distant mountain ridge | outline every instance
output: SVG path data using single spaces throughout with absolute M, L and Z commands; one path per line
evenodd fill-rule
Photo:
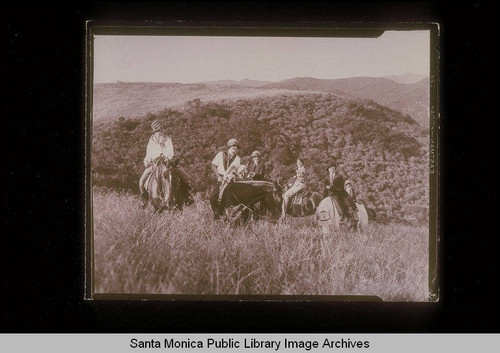
M 227 80 L 207 81 L 201 82 L 202 84 L 213 85 L 217 85 L 221 86 L 226 85 L 231 85 L 249 87 L 260 87 L 273 82 L 271 81 L 262 81 L 256 80 L 244 79 L 239 81 L 235 80 Z
M 385 78 L 390 79 L 399 83 L 403 83 L 407 84 L 416 83 L 428 77 L 426 76 L 428 75 L 421 74 L 417 74 L 405 73 L 407 74 L 397 75 L 392 75 L 382 77 Z

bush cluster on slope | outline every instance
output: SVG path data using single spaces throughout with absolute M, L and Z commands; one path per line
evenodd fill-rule
M 210 166 L 211 161 L 217 152 L 223 149 L 227 140 L 235 136 L 240 142 L 243 162 L 248 162 L 250 153 L 258 148 L 267 166 L 268 178 L 275 180 L 288 180 L 293 174 L 296 157 L 304 157 L 312 190 L 322 192 L 324 181 L 327 177 L 325 166 L 331 158 L 339 159 L 342 173 L 355 182 L 359 198 L 378 211 L 382 219 L 426 222 L 428 202 L 428 133 L 407 116 L 368 100 L 357 100 L 326 94 L 305 94 L 301 95 L 286 95 L 234 101 L 204 103 L 199 100 L 192 100 L 179 110 L 170 109 L 135 120 L 123 117 L 116 121 L 94 125 L 92 144 L 92 181 L 94 185 L 138 191 L 138 180 L 143 170 L 143 160 L 148 139 L 151 134 L 150 123 L 155 119 L 160 119 L 173 140 L 175 151 L 187 172 L 191 175 L 194 191 L 206 195 L 215 182 Z

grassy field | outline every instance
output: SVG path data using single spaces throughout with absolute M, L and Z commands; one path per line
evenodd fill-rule
M 365 233 L 344 233 L 323 235 L 308 220 L 296 219 L 284 224 L 274 224 L 263 221 L 254 223 L 245 228 L 232 228 L 222 222 L 214 221 L 207 202 L 200 200 L 180 213 L 158 215 L 138 207 L 139 201 L 130 193 L 93 189 L 95 293 L 127 293 L 219 295 L 375 295 L 386 301 L 428 301 L 428 228 L 395 224 L 383 225 L 373 223 Z

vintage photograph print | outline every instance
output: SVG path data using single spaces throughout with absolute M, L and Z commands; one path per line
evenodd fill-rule
M 89 23 L 87 45 L 87 149 L 87 174 L 86 295 L 87 299 L 144 298 L 228 300 L 237 299 L 378 300 L 400 302 L 438 301 L 437 248 L 438 175 L 437 136 L 437 25 L 420 25 L 357 31 L 353 28 L 333 29 L 323 33 L 296 30 L 293 35 L 278 30 L 247 33 L 243 30 L 211 33 L 209 29 L 183 32 L 183 28 L 143 27 L 100 27 Z

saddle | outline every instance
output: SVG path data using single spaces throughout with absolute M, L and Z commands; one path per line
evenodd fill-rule
M 306 187 L 298 192 L 298 193 L 294 195 L 291 201 L 291 204 L 296 205 L 301 205 L 306 201 L 305 199 L 309 198 L 311 195 L 311 191 Z
M 330 198 L 334 204 L 336 209 L 339 214 L 341 221 L 345 222 L 349 228 L 355 230 L 357 226 L 356 225 L 358 218 L 357 213 L 353 209 L 354 213 L 352 215 L 348 214 L 341 205 L 338 199 L 334 195 L 330 194 Z
M 297 216 L 304 216 L 310 214 L 314 211 L 314 206 L 311 200 L 311 196 L 312 192 L 307 188 L 305 188 L 294 195 L 290 202 L 290 206 L 289 208 L 290 214 Z

